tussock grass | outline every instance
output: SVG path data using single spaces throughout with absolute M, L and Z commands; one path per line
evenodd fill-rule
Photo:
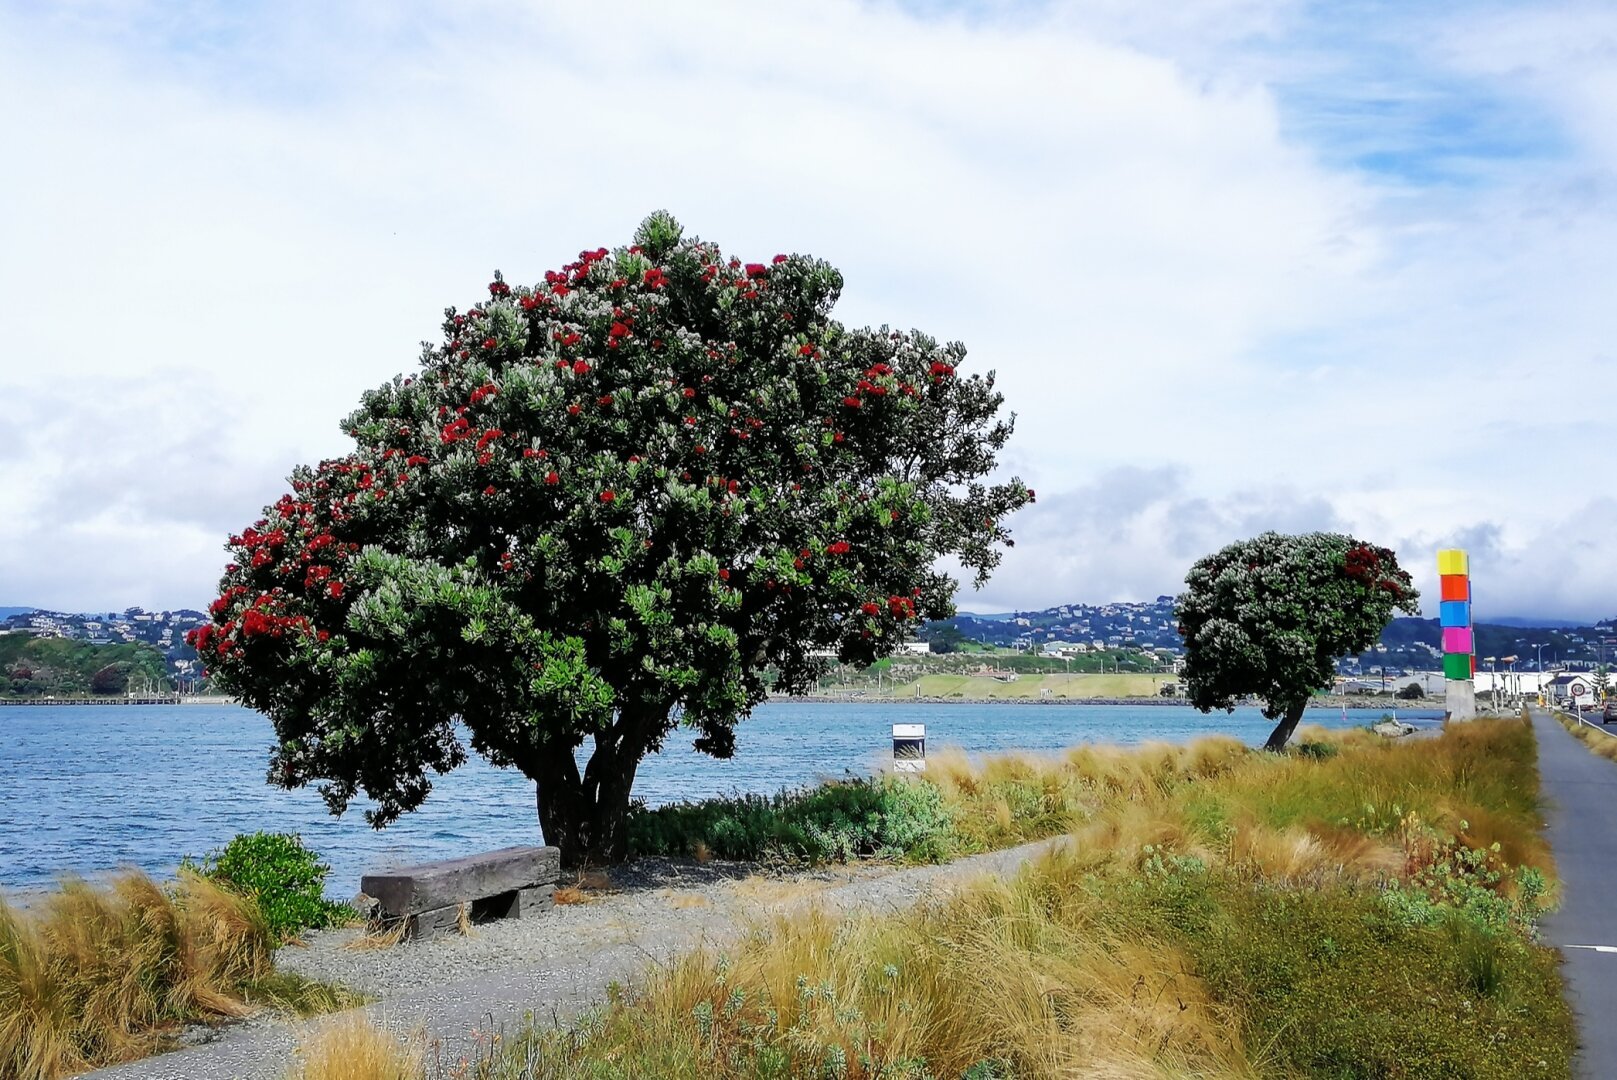
M 959 754 L 934 758 L 924 781 L 939 788 L 957 834 L 981 845 L 1066 823 L 1075 837 L 1010 881 L 984 880 L 951 898 L 899 914 L 834 917 L 811 907 L 774 918 L 730 951 L 689 955 L 569 1032 L 531 1035 L 525 1048 L 480 1063 L 483 1078 L 678 1076 L 701 1077 L 1048 1077 L 1469 1076 L 1566 1075 L 1573 1037 L 1552 954 L 1534 945 L 1528 932 L 1551 859 L 1536 829 L 1536 750 L 1524 724 L 1487 721 L 1455 726 L 1439 739 L 1395 743 L 1363 733 L 1307 732 L 1306 741 L 1331 749 L 1273 756 L 1218 738 L 1182 746 L 1082 747 L 1061 758 L 1007 757 L 974 766 Z
M 420 1038 L 400 1039 L 371 1023 L 359 1014 L 350 1014 L 322 1024 L 298 1049 L 296 1060 L 286 1080 L 422 1080 L 427 1075 Z
M 690 953 L 565 1031 L 534 1031 L 456 1074 L 487 1080 L 632 1077 L 1017 1078 L 1498 1077 L 1567 1076 L 1574 1037 L 1553 954 L 1531 938 L 1550 855 L 1536 832 L 1536 762 L 1530 727 L 1508 720 L 1455 725 L 1439 739 L 1394 743 L 1359 733 L 1308 733 L 1315 751 L 1273 756 L 1225 740 L 1124 750 L 1086 746 L 1059 759 L 1009 757 L 980 765 L 947 755 L 926 774 L 950 810 L 953 828 L 982 842 L 1027 823 L 1074 822 L 1073 838 L 1009 880 L 984 879 L 951 896 L 900 913 L 835 916 L 811 905 L 785 909 L 728 950 Z
M 146 1055 L 162 1047 L 178 1026 L 187 1021 L 238 1017 L 251 1011 L 242 989 L 270 972 L 273 940 L 253 903 L 196 875 L 185 875 L 168 891 L 140 873 L 127 873 L 103 889 L 71 878 L 36 911 L 19 912 L 0 902 L 0 1075 L 43 1080 Z
M 185 1023 L 227 1020 L 267 1006 L 305 1016 L 358 1003 L 357 996 L 335 987 L 272 972 L 274 936 L 255 902 L 189 871 L 167 888 L 133 871 L 103 887 L 70 878 L 38 907 L 17 911 L 0 899 L 0 1075 L 10 1080 L 49 1080 L 165 1050 Z

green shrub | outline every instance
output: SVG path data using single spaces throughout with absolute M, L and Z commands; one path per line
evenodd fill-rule
M 632 855 L 690 855 L 703 848 L 718 858 L 744 860 L 780 859 L 804 863 L 843 862 L 861 858 L 897 858 L 927 862 L 943 860 L 954 852 L 950 817 L 941 792 L 934 785 L 891 778 L 854 778 L 772 796 L 736 795 L 650 809 L 638 802 L 631 809 L 628 827 Z
M 284 940 L 307 929 L 334 926 L 353 916 L 348 906 L 326 900 L 323 887 L 330 868 L 294 834 L 260 833 L 239 834 L 222 849 L 208 853 L 200 862 L 187 857 L 182 864 L 256 901 L 273 934 Z
M 1377 889 L 1343 883 L 1327 889 L 1294 890 L 1183 865 L 1172 871 L 1101 884 L 1091 903 L 1186 951 L 1194 970 L 1221 1005 L 1242 1018 L 1246 1045 L 1264 1048 L 1270 1074 L 1282 1076 L 1447 1078 L 1446 1077 L 1566 1076 L 1573 1031 L 1551 951 L 1531 946 L 1518 931 L 1487 927 L 1469 914 L 1438 903 L 1431 923 L 1412 923 L 1380 901 Z
M 1337 755 L 1339 751 L 1338 746 L 1332 742 L 1320 741 L 1304 741 L 1296 744 L 1294 748 L 1298 755 L 1317 760 L 1323 760 L 1331 758 Z

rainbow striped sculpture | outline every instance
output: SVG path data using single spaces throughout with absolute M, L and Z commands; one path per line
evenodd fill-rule
M 1472 720 L 1476 715 L 1474 683 L 1475 653 L 1471 610 L 1471 591 L 1467 553 L 1458 549 L 1444 549 L 1437 552 L 1440 587 L 1440 622 L 1444 659 L 1443 666 L 1446 682 L 1446 700 L 1449 719 Z

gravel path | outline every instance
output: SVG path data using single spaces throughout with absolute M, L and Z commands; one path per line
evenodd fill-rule
M 357 929 L 316 933 L 306 945 L 284 948 L 277 955 L 278 968 L 357 988 L 380 999 L 366 1010 L 373 1019 L 401 1032 L 424 1031 L 446 1063 L 472 1052 L 476 1031 L 517 1030 L 529 1012 L 542 1021 L 562 1023 L 602 997 L 609 982 L 630 982 L 647 968 L 700 945 L 726 945 L 758 920 L 816 904 L 835 911 L 900 909 L 986 873 L 1004 875 L 1063 841 L 1057 838 L 930 867 L 855 866 L 768 877 L 749 865 L 646 859 L 614 872 L 611 889 L 582 904 L 566 905 L 533 919 L 504 921 L 476 926 L 471 934 L 379 949 L 351 947 L 362 935 Z M 307 1024 L 262 1017 L 205 1032 L 212 1040 L 151 1059 L 87 1074 L 100 1080 L 281 1080 Z

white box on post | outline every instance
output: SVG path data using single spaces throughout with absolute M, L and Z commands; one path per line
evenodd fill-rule
M 893 724 L 892 729 L 893 753 L 893 768 L 895 772 L 920 772 L 926 770 L 925 749 L 925 724 Z

